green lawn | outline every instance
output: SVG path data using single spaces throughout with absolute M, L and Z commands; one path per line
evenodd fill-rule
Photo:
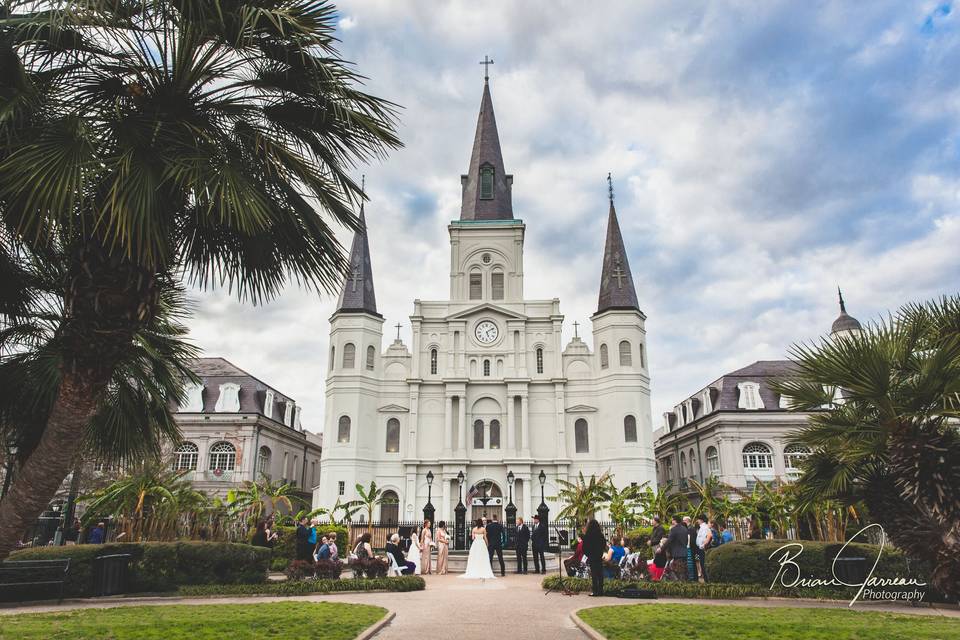
M 341 603 L 278 602 L 254 604 L 145 606 L 76 610 L 59 613 L 25 614 L 0 617 L 0 639 L 31 639 L 164 640 L 257 640 L 301 638 L 322 638 L 326 640 L 351 640 L 386 614 L 386 609 L 373 606 Z
M 698 637 L 733 638 L 740 640 L 913 640 L 960 639 L 960 620 L 935 616 L 889 614 L 873 611 L 809 608 L 770 608 L 706 605 L 651 604 L 596 607 L 577 612 L 581 619 L 611 640 L 687 640 Z

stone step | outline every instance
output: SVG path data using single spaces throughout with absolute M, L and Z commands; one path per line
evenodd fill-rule
M 461 573 L 465 572 L 469 554 L 465 551 L 458 551 L 449 553 L 447 566 L 450 573 Z M 503 554 L 505 569 L 506 573 L 512 573 L 516 572 L 517 565 L 515 551 L 511 550 L 505 550 Z M 558 569 L 558 561 L 555 554 L 546 554 L 547 572 L 557 573 Z M 532 553 L 528 553 L 528 571 L 532 574 L 534 567 Z M 492 564 L 495 573 L 499 573 L 499 562 L 495 555 Z M 432 567 L 436 568 L 436 556 L 434 553 Z

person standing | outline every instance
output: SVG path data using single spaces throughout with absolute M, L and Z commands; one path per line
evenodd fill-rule
M 530 530 L 521 516 L 518 520 L 516 539 L 516 547 L 517 569 L 517 574 L 528 574 L 528 569 L 527 556 L 530 537 Z
M 90 533 L 88 537 L 88 543 L 93 544 L 104 544 L 106 535 L 105 528 L 105 523 L 101 521 L 97 525 Z
M 606 547 L 606 542 L 599 524 L 595 519 L 590 519 L 583 540 L 583 552 L 587 557 L 592 579 L 592 591 L 591 596 L 598 597 L 603 595 L 603 588 L 604 568 L 603 564 Z
M 696 563 L 704 582 L 707 582 L 707 574 L 705 564 L 705 551 L 711 546 L 713 539 L 713 535 L 711 530 L 708 525 L 704 516 L 700 515 L 696 521 L 698 525 L 697 531 L 695 555 L 696 559 Z
M 415 566 L 414 575 L 421 575 L 421 547 L 419 533 L 415 527 L 411 532 L 409 540 L 410 544 L 407 550 L 407 555 L 408 561 L 413 562 Z
M 81 526 L 79 519 L 76 519 L 72 525 L 66 527 L 65 531 L 63 533 L 64 544 L 69 546 L 76 545 L 79 538 Z
M 532 549 L 535 568 L 535 573 L 542 574 L 546 574 L 545 550 L 548 544 L 548 533 L 546 525 L 540 521 L 539 514 L 533 517 L 534 523 L 534 529 L 531 535 Z
M 734 535 L 730 529 L 726 527 L 725 523 L 720 523 L 719 527 L 720 535 L 720 540 L 721 544 L 729 543 L 735 540 Z
M 688 580 L 696 582 L 698 578 L 697 574 L 695 557 L 697 528 L 693 525 L 690 516 L 684 516 L 683 523 L 687 530 L 688 539 L 687 560 L 687 574 Z
M 320 544 L 318 540 L 317 527 L 316 529 L 317 519 L 309 522 L 308 531 L 308 544 L 310 545 L 311 553 L 310 551 L 311 558 L 315 560 L 319 549 Z
M 312 558 L 312 546 L 309 542 L 310 532 L 308 525 L 308 517 L 303 517 L 299 520 L 296 532 L 296 560 L 310 561 Z
M 654 516 L 653 521 L 654 524 L 651 535 L 647 545 L 655 549 L 656 549 L 662 539 L 665 535 L 665 531 L 659 516 Z
M 432 524 L 429 519 L 424 521 L 420 544 L 421 542 L 421 574 L 427 575 L 432 573 L 432 548 L 434 544 L 431 528 Z
M 688 532 L 678 515 L 674 515 L 672 519 L 673 525 L 668 533 L 667 549 L 671 559 L 670 564 L 670 568 L 674 578 L 685 581 L 687 574 Z
M 498 515 L 492 514 L 490 523 L 486 525 L 489 559 L 492 568 L 493 557 L 495 553 L 498 557 L 501 572 L 501 577 L 505 577 L 505 566 L 503 558 L 503 528 L 498 521 Z
M 437 575 L 445 575 L 447 572 L 447 564 L 449 548 L 449 536 L 446 530 L 446 525 L 445 521 L 439 521 L 435 539 L 437 547 Z
M 251 539 L 251 545 L 268 548 L 271 546 L 268 542 L 266 527 L 266 523 L 263 521 L 259 521 L 256 526 L 256 530 Z

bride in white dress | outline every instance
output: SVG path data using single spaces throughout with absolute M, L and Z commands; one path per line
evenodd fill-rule
M 406 556 L 407 561 L 412 562 L 415 566 L 413 575 L 421 575 L 421 563 L 420 559 L 421 555 L 421 547 L 417 530 L 413 529 L 410 535 L 410 539 L 411 543 Z
M 466 570 L 459 578 L 486 580 L 484 579 L 496 579 L 491 567 L 486 540 L 486 531 L 482 524 L 482 520 L 478 520 L 471 533 L 473 541 L 470 550 Z

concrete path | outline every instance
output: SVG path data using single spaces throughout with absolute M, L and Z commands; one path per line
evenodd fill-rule
M 665 598 L 653 601 L 635 601 L 613 598 L 591 598 L 584 595 L 570 596 L 554 593 L 545 596 L 540 586 L 540 575 L 509 575 L 505 578 L 483 583 L 460 579 L 455 576 L 425 576 L 428 588 L 424 591 L 405 593 L 353 593 L 296 597 L 297 600 L 346 602 L 378 605 L 396 613 L 395 619 L 375 636 L 376 640 L 421 640 L 438 634 L 456 640 L 509 640 L 514 637 L 529 640 L 582 640 L 587 636 L 575 626 L 570 616 L 573 611 L 593 606 L 615 604 L 697 603 L 703 605 L 730 605 L 755 607 L 846 608 L 845 603 L 827 603 L 814 601 L 781 599 L 763 600 L 700 600 Z M 146 605 L 238 603 L 248 604 L 278 600 L 273 597 L 226 597 L 222 598 L 123 598 L 68 601 L 59 606 L 52 604 L 0 609 L 0 614 L 59 611 L 64 609 Z M 857 605 L 859 610 L 888 611 L 907 614 L 948 616 L 956 619 L 960 631 L 960 610 L 954 607 L 939 608 L 915 607 L 887 603 Z

